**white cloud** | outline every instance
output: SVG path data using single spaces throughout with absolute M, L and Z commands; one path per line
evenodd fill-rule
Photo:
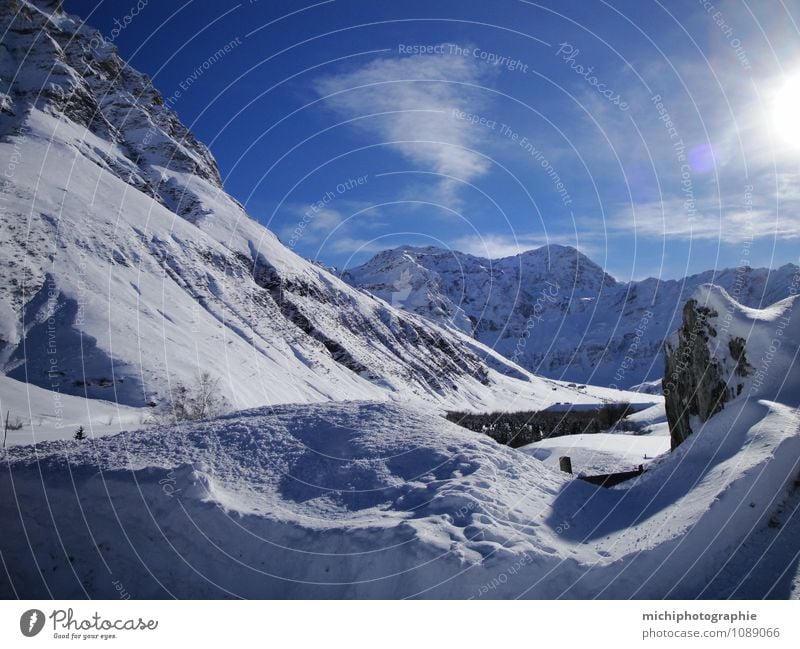
M 318 210 L 313 210 L 306 206 L 295 205 L 289 207 L 290 213 L 294 215 L 296 220 L 283 226 L 280 231 L 281 238 L 293 248 L 303 241 L 306 245 L 317 242 L 339 227 L 344 220 L 342 216 L 337 210 L 326 207 Z
M 490 166 L 486 158 L 475 151 L 482 143 L 481 129 L 454 115 L 454 110 L 476 113 L 485 105 L 478 87 L 486 69 L 468 57 L 441 55 L 425 55 L 399 58 L 384 58 L 347 72 L 318 79 L 314 88 L 336 112 L 346 119 L 357 119 L 353 124 L 370 133 L 422 169 L 469 182 L 487 172 Z M 439 183 L 440 198 L 451 201 L 454 197 L 456 183 L 443 178 Z
M 492 234 L 482 235 L 478 234 L 463 236 L 451 242 L 451 247 L 456 250 L 477 256 L 492 259 L 514 256 L 526 251 L 548 245 L 556 244 L 575 247 L 588 256 L 598 251 L 592 246 L 588 246 L 576 241 L 575 236 L 565 235 L 554 235 L 546 237 L 540 234 L 521 234 Z
M 333 238 L 327 242 L 326 250 L 339 254 L 350 254 L 353 256 L 365 253 L 369 253 L 373 254 L 385 250 L 387 246 L 382 243 L 380 239 L 368 239 L 345 236 Z
M 330 237 L 343 236 L 355 229 L 361 230 L 372 229 L 381 225 L 381 210 L 369 202 L 339 199 L 334 206 L 315 207 L 313 203 L 290 203 L 283 206 L 287 213 L 293 220 L 285 222 L 280 229 L 280 235 L 284 241 L 294 241 L 296 245 L 302 243 L 304 247 L 318 243 Z
M 622 207 L 607 220 L 607 229 L 610 234 L 618 233 L 654 239 L 715 240 L 728 244 L 736 244 L 752 239 L 772 238 L 781 239 L 794 239 L 800 237 L 800 220 L 796 218 L 797 210 L 787 199 L 779 214 L 774 207 L 774 201 L 771 208 L 765 204 L 755 204 L 751 206 L 735 205 L 715 207 L 709 202 L 698 204 L 695 212 L 688 212 L 682 199 L 671 199 L 660 202 L 654 202 Z

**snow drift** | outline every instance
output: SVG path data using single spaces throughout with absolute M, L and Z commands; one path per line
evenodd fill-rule
M 121 434 L 87 442 L 54 442 L 11 449 L 3 468 L 0 489 L 14 497 L 0 500 L 0 549 L 7 571 L 0 580 L 2 597 L 115 597 L 117 581 L 134 597 L 267 597 L 271 598 L 414 597 L 684 597 L 707 593 L 710 584 L 742 581 L 726 567 L 749 532 L 762 530 L 797 476 L 800 441 L 796 428 L 797 413 L 784 405 L 752 401 L 739 411 L 727 409 L 707 422 L 707 427 L 637 480 L 614 489 L 600 489 L 553 470 L 525 454 L 459 428 L 432 414 L 385 403 L 320 404 L 256 410 L 199 424 Z M 781 555 L 782 568 L 791 568 L 791 556 Z

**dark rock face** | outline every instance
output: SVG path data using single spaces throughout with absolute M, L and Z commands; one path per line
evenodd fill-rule
M 675 337 L 665 343 L 665 375 L 662 382 L 666 411 L 671 437 L 671 448 L 675 448 L 693 433 L 690 423 L 691 417 L 697 417 L 702 423 L 721 410 L 727 402 L 741 393 L 743 386 L 741 380 L 749 374 L 750 366 L 746 360 L 745 340 L 739 337 L 732 337 L 724 344 L 714 324 L 719 315 L 717 311 L 701 305 L 694 299 L 689 299 L 683 308 L 683 322 Z

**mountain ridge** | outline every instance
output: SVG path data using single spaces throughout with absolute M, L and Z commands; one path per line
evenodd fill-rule
M 799 267 L 788 263 L 774 269 L 748 267 L 705 271 L 679 279 L 665 280 L 650 278 L 625 282 L 619 281 L 574 247 L 555 244 L 494 260 L 432 246 L 421 247 L 401 246 L 380 253 L 361 265 L 341 272 L 346 282 L 373 293 L 391 303 L 472 336 L 536 374 L 563 380 L 627 388 L 663 377 L 663 342 L 680 324 L 682 305 L 700 285 L 718 283 L 747 307 L 764 307 L 788 296 L 792 278 L 800 273 Z

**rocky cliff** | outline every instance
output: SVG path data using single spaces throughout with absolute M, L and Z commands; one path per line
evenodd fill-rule
M 682 325 L 665 343 L 665 374 L 662 384 L 673 449 L 683 442 L 705 422 L 734 400 L 747 398 L 798 401 L 798 376 L 792 361 L 797 352 L 799 322 L 793 316 L 796 296 L 789 297 L 765 309 L 748 308 L 735 301 L 723 288 L 707 284 L 699 288 L 684 306 Z M 796 289 L 800 274 L 796 274 L 786 290 Z

